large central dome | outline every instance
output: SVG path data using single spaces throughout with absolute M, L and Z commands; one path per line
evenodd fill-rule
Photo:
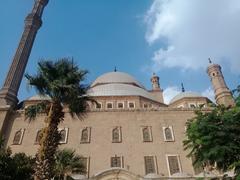
M 97 78 L 91 85 L 91 87 L 88 92 L 88 95 L 93 96 L 141 96 L 155 101 L 156 99 L 145 89 L 143 85 L 130 75 L 126 73 L 120 72 L 110 72 L 102 75 Z
M 132 85 L 145 89 L 143 85 L 140 83 L 134 78 L 128 74 L 127 73 L 119 72 L 108 72 L 110 73 L 106 73 L 100 76 L 92 83 L 91 87 L 94 87 L 99 85 L 108 84 L 128 84 Z

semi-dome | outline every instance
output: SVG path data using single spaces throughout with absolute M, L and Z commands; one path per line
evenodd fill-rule
M 110 73 L 106 73 L 100 76 L 92 83 L 91 87 L 98 86 L 96 85 L 109 84 L 129 84 L 140 87 L 145 89 L 143 85 L 136 80 L 135 78 L 128 74 L 123 72 L 108 72 Z
M 173 98 L 171 99 L 170 104 L 183 98 L 189 98 L 198 97 L 202 97 L 202 95 L 196 92 L 182 92 L 180 93 Z

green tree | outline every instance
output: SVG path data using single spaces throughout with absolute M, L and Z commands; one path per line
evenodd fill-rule
M 37 113 L 42 112 L 46 112 L 47 116 L 45 121 L 47 125 L 42 130 L 42 137 L 40 141 L 40 147 L 37 152 L 36 159 L 35 177 L 38 179 L 51 179 L 54 175 L 54 164 L 55 162 L 54 155 L 59 145 L 60 135 L 58 131 L 58 126 L 60 122 L 64 120 L 64 115 L 63 108 L 67 107 L 72 116 L 75 114 L 80 115 L 86 110 L 87 104 L 86 102 L 90 99 L 86 96 L 87 86 L 80 84 L 84 79 L 87 72 L 86 70 L 81 70 L 72 62 L 74 61 L 64 58 L 55 62 L 49 61 L 40 61 L 38 64 L 38 74 L 31 76 L 27 74 L 25 75 L 30 85 L 35 87 L 38 93 L 41 95 L 50 97 L 51 100 L 45 101 L 41 104 L 35 105 L 28 107 L 26 111 L 26 115 L 31 119 L 35 118 Z
M 56 157 L 55 170 L 55 179 L 67 179 L 67 176 L 69 176 L 73 173 L 85 173 L 86 171 L 86 167 L 85 167 L 81 156 L 77 155 L 74 150 L 68 149 L 64 149 L 62 150 L 58 150 L 55 156 Z
M 11 157 L 11 150 L 8 148 L 7 150 L 1 149 L 0 152 L 0 179 L 5 180 L 14 180 L 15 174 L 15 164 L 12 158 Z
M 24 153 L 17 153 L 13 155 L 12 158 L 15 164 L 15 167 L 16 179 L 23 180 L 33 179 L 34 170 L 33 166 L 34 168 L 35 163 L 35 159 L 30 156 L 28 156 Z
M 230 169 L 234 169 L 238 177 L 240 173 L 240 110 L 240 106 L 229 108 L 222 106 L 218 106 L 210 111 L 205 111 L 197 110 L 196 113 L 196 117 L 195 117 L 187 122 L 187 132 L 186 130 L 187 139 L 183 141 L 184 147 L 190 151 L 188 155 L 194 159 L 193 165 L 197 167 L 213 167 L 220 171 L 224 172 Z
M 236 89 L 233 90 L 233 94 L 236 102 L 236 106 L 240 107 L 240 85 L 238 85 Z
M 35 160 L 31 157 L 23 153 L 19 153 L 15 154 L 12 156 L 12 152 L 11 152 L 10 148 L 5 149 L 3 146 L 3 143 L 4 141 L 2 137 L 0 137 L 0 179 L 3 180 L 17 180 L 15 179 L 22 180 L 29 180 L 33 179 L 33 172 L 34 174 L 33 166 L 35 162 Z

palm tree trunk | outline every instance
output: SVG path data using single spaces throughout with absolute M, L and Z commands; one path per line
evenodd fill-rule
M 54 155 L 57 149 L 59 143 L 60 137 L 60 135 L 58 131 L 58 125 L 63 118 L 64 116 L 63 109 L 60 102 L 58 101 L 52 101 L 51 104 L 46 121 L 47 121 L 47 125 L 42 131 L 42 138 L 40 142 L 40 146 L 37 153 L 36 158 L 35 176 L 37 180 L 46 180 L 44 179 L 50 180 L 54 175 L 54 166 L 55 162 Z

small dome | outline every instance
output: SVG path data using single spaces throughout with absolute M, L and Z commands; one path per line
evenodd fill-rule
M 39 94 L 35 95 L 27 99 L 27 101 L 35 101 L 46 100 L 50 100 L 50 97 L 49 96 L 37 95 Z
M 108 72 L 110 73 L 106 73 L 100 76 L 92 83 L 91 87 L 92 87 L 103 84 L 129 84 L 140 87 L 145 89 L 143 85 L 140 83 L 134 78 L 130 75 L 126 73 L 120 72 Z
M 202 97 L 202 95 L 198 93 L 194 92 L 182 92 L 180 93 L 173 98 L 170 102 L 170 104 L 183 98 L 188 98 L 188 97 L 192 98 L 193 97 Z

